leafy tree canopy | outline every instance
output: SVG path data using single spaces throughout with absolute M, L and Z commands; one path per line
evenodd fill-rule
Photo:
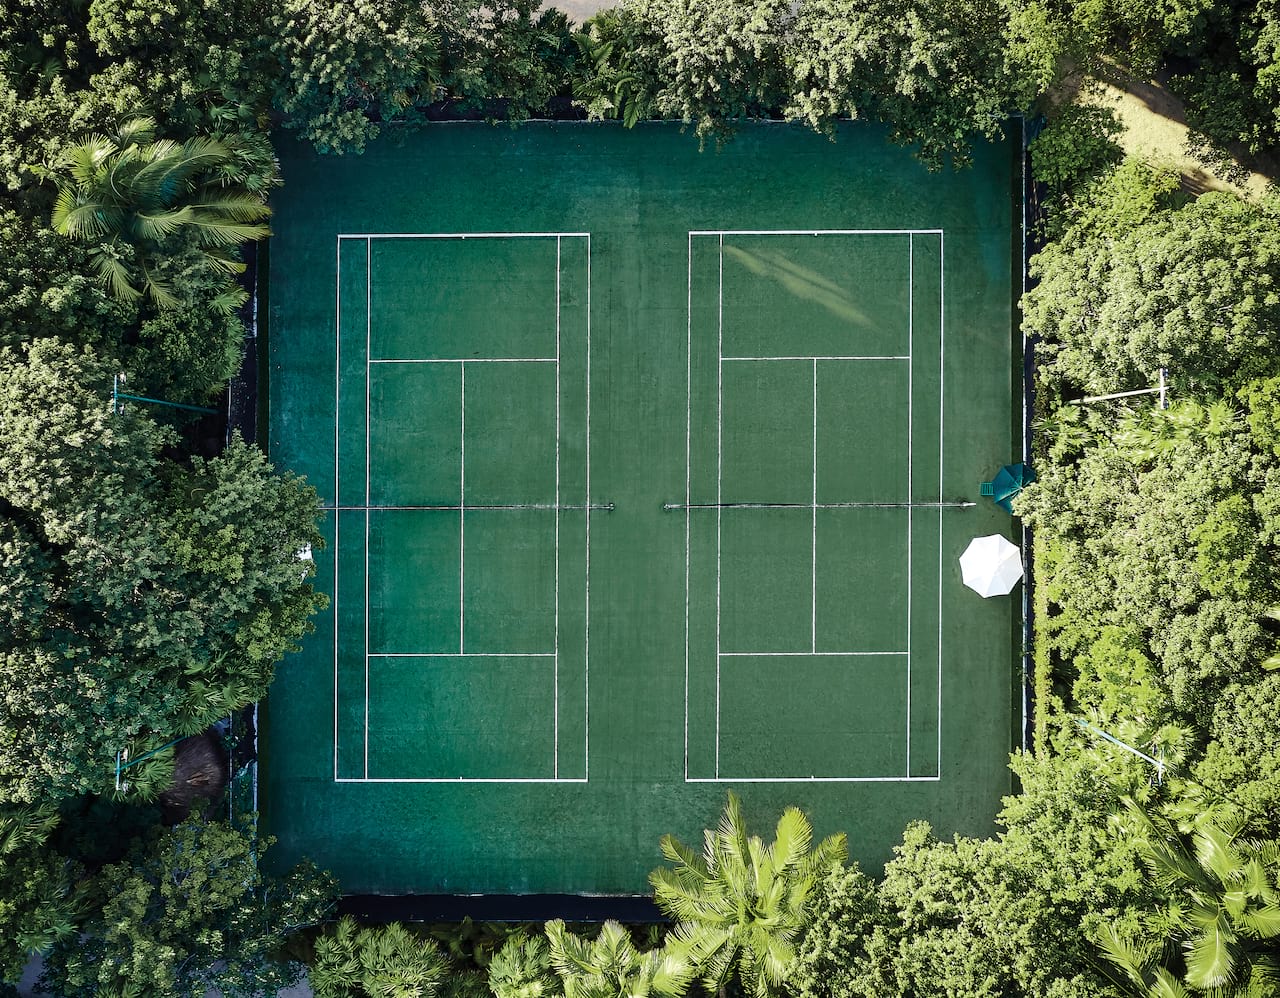
M 258 451 L 234 440 L 221 457 L 181 467 L 165 460 L 160 452 L 172 438 L 136 409 L 113 414 L 106 399 L 112 372 L 93 357 L 52 341 L 39 341 L 22 354 L 0 353 L 0 558 L 0 589 L 8 594 L 13 624 L 0 639 L 0 716 L 0 799 L 32 801 L 45 796 L 103 789 L 117 751 L 130 747 L 136 754 L 180 733 L 190 733 L 265 694 L 275 663 L 300 637 L 323 598 L 314 593 L 295 554 L 306 543 L 319 545 L 314 492 L 292 477 L 275 475 Z
M 1257 500 L 1270 476 L 1248 433 L 1225 407 L 1203 408 L 1184 402 L 1166 412 L 1118 419 L 1101 410 L 1091 411 L 1098 436 L 1072 463 L 1041 466 L 1039 482 L 1027 490 L 1021 508 L 1025 521 L 1052 540 L 1053 557 L 1046 562 L 1038 583 L 1046 588 L 1052 616 L 1039 623 L 1039 633 L 1057 649 L 1064 672 L 1079 675 L 1078 706 L 1100 710 L 1111 695 L 1109 715 L 1145 717 L 1154 726 L 1172 718 L 1208 718 L 1224 686 L 1242 675 L 1256 674 L 1275 642 L 1261 625 L 1262 613 L 1276 601 L 1272 512 Z
M 874 118 L 888 123 L 895 141 L 919 146 L 918 157 L 935 170 L 950 156 L 962 164 L 967 162 L 972 132 L 989 137 L 999 136 L 1009 115 L 1026 109 L 1054 79 L 1059 54 L 1051 44 L 1056 34 L 1046 25 L 1027 35 L 1026 11 L 991 0 L 913 0 L 905 5 L 892 0 L 864 3 L 851 0 L 813 0 L 800 5 L 790 57 L 788 114 L 826 131 L 838 116 Z
M 317 998 L 382 998 L 389 995 L 399 998 L 432 998 L 441 992 L 443 983 L 450 971 L 450 961 L 435 942 L 415 936 L 404 925 L 393 923 L 383 926 L 361 927 L 349 916 L 345 916 L 315 941 L 315 955 L 308 977 Z
M 489 0 L 464 4 L 460 15 L 442 21 L 441 96 L 454 100 L 461 110 L 483 109 L 491 120 L 501 117 L 514 123 L 544 112 L 552 99 L 567 92 L 577 55 L 567 17 L 553 7 L 543 8 L 539 0 Z
M 206 280 L 212 273 L 235 274 L 245 269 L 233 252 L 240 243 L 268 235 L 263 189 L 251 190 L 243 159 L 235 154 L 236 139 L 197 137 L 181 143 L 155 137 L 156 122 L 148 118 L 133 118 L 113 136 L 93 135 L 67 150 L 47 173 L 59 189 L 50 224 L 60 233 L 90 246 L 90 263 L 114 296 L 129 301 L 145 295 L 162 311 L 192 304 L 183 295 L 193 270 Z M 235 282 L 225 278 L 219 293 L 209 304 L 226 315 L 246 300 L 246 294 Z
M 335 881 L 304 863 L 278 877 L 264 873 L 260 861 L 273 840 L 258 840 L 252 815 L 244 825 L 193 819 L 171 829 L 157 828 L 136 844 L 125 861 L 105 866 L 91 881 L 93 913 L 82 927 L 80 936 L 55 945 L 47 960 L 41 986 L 64 998 L 93 998 L 104 994 L 144 994 L 158 998 L 200 998 L 212 987 L 228 998 L 258 998 L 296 982 L 302 967 L 272 959 L 288 934 L 324 920 L 335 900 Z
M 1149 386 L 1160 367 L 1166 367 L 1175 386 L 1210 395 L 1276 371 L 1275 337 L 1280 329 L 1280 227 L 1275 205 L 1255 206 L 1227 194 L 1210 193 L 1179 209 L 1159 212 L 1126 232 L 1087 239 L 1080 244 L 1036 255 L 1033 271 L 1041 280 L 1024 300 L 1026 330 L 1042 337 L 1042 377 L 1047 381 L 1067 381 L 1091 394 Z
M 57 813 L 50 807 L 0 807 L 0 981 L 18 981 L 31 955 L 45 952 L 56 942 L 73 940 L 84 903 L 78 882 L 83 872 L 77 865 L 44 848 L 44 843 L 58 821 Z
M 678 998 L 685 993 L 692 978 L 692 970 L 684 960 L 669 947 L 642 952 L 637 949 L 626 928 L 614 920 L 606 921 L 594 939 L 584 940 L 567 929 L 563 920 L 555 919 L 545 924 L 551 964 L 562 979 L 564 998 Z
M 285 127 L 294 128 L 322 152 L 362 151 L 366 142 L 378 135 L 381 123 L 389 122 L 433 100 L 440 73 L 439 27 L 429 5 L 411 0 L 284 0 L 273 26 L 273 50 L 285 70 L 277 104 L 285 116 Z
M 811 850 L 812 829 L 806 817 L 796 807 L 785 810 L 776 827 L 774 843 L 766 846 L 758 836 L 748 836 L 738 797 L 731 792 L 718 828 L 704 831 L 704 852 L 700 855 L 669 834 L 660 841 L 663 854 L 675 866 L 656 869 L 650 877 L 656 903 L 677 922 L 669 943 L 674 953 L 692 965 L 709 991 L 724 990 L 733 980 L 753 998 L 769 998 L 778 994 L 795 955 L 795 943 L 808 918 L 809 908 L 819 879 L 847 857 L 844 834 L 830 836 Z
M 1110 923 L 1098 930 L 1098 942 L 1115 972 L 1112 977 L 1127 993 L 1144 998 L 1160 998 L 1169 994 L 1208 995 L 1217 998 L 1262 998 L 1274 994 L 1280 975 L 1276 943 L 1280 936 L 1280 842 L 1259 840 L 1245 835 L 1246 819 L 1220 807 L 1180 823 L 1128 800 L 1125 822 L 1163 905 L 1143 911 L 1137 933 L 1133 926 Z

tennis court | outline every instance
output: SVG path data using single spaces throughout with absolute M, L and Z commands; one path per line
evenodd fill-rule
M 287 146 L 271 254 L 270 448 L 274 460 L 308 475 L 328 511 L 317 583 L 332 599 L 302 651 L 283 665 L 264 714 L 263 809 L 284 861 L 304 854 L 339 873 L 347 892 L 641 893 L 662 832 L 694 837 L 738 787 L 751 817 L 769 822 L 785 804 L 804 806 L 821 832 L 848 830 L 854 855 L 871 867 L 885 861 L 906 820 L 926 817 L 942 832 L 985 832 L 1010 781 L 1004 764 L 1013 736 L 1015 600 L 983 601 L 960 585 L 956 557 L 972 536 L 1011 529 L 1008 515 L 978 498 L 978 482 L 1011 456 L 1014 436 L 1012 148 L 983 147 L 971 172 L 930 175 L 873 129 L 844 128 L 836 143 L 783 126 L 753 126 L 725 150 L 702 152 L 675 128 L 541 123 L 510 131 L 458 122 L 339 161 Z

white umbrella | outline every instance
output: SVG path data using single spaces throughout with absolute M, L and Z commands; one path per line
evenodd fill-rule
M 985 598 L 998 595 L 1007 595 L 1023 575 L 1020 550 L 1002 535 L 997 534 L 974 538 L 960 558 L 963 583 Z

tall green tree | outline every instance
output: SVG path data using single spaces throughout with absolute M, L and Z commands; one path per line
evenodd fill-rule
M 720 0 L 629 0 L 636 13 L 661 40 L 661 56 L 655 74 L 663 83 L 653 99 L 657 113 L 693 125 L 698 136 L 729 136 L 737 122 L 754 117 L 764 117 L 783 100 L 783 53 L 792 17 L 792 4 L 787 0 L 748 0 L 739 3 Z
M 262 193 L 243 188 L 245 174 L 232 149 L 235 140 L 199 137 L 180 142 L 156 138 L 156 122 L 149 118 L 133 118 L 113 136 L 93 135 L 67 151 L 48 173 L 59 189 L 51 224 L 56 231 L 90 246 L 92 267 L 115 296 L 128 300 L 146 295 L 163 310 L 182 305 L 180 270 L 191 267 L 233 275 L 245 267 L 232 253 L 240 243 L 269 235 L 265 220 L 270 215 Z M 227 276 L 213 306 L 228 313 L 245 300 L 245 293 Z
M 1276 993 L 1280 979 L 1280 841 L 1246 838 L 1246 823 L 1238 814 L 1204 812 L 1181 828 L 1167 817 L 1126 799 L 1127 817 L 1139 851 L 1157 892 L 1166 900 L 1163 908 L 1146 912 L 1137 941 L 1113 924 L 1102 927 L 1098 941 L 1106 958 L 1118 971 L 1117 982 L 1139 998 L 1155 998 L 1176 994 L 1202 994 L 1218 998 L 1262 998 Z
M 400 922 L 381 926 L 361 927 L 349 916 L 345 916 L 315 940 L 315 958 L 310 965 L 308 978 L 317 998 L 432 998 L 440 993 L 450 970 L 450 961 L 434 941 L 415 936 Z
M 562 986 L 552 969 L 551 952 L 545 935 L 529 935 L 522 931 L 510 935 L 490 961 L 486 972 L 489 988 L 495 998 L 552 998 L 562 991 Z
M 620 5 L 602 10 L 587 20 L 582 31 L 573 36 L 581 54 L 573 78 L 573 94 L 576 103 L 583 107 L 591 120 L 618 119 L 628 128 L 657 114 L 656 97 L 662 85 L 658 66 L 661 56 L 661 38 L 633 5 Z
M 482 109 L 491 120 L 499 117 L 514 122 L 545 112 L 551 99 L 568 91 L 570 73 L 577 55 L 568 20 L 565 14 L 536 0 L 487 0 L 481 4 L 473 1 L 442 23 L 440 82 L 443 96 L 454 99 L 461 110 Z
M 1181 403 L 1162 413 L 1146 404 L 1137 416 L 1112 408 L 1091 409 L 1092 441 L 1069 453 L 1049 452 L 1057 463 L 1041 464 L 1039 481 L 1025 492 L 1019 509 L 1046 546 L 1039 580 L 1048 610 L 1037 623 L 1039 640 L 1052 646 L 1061 685 L 1074 688 L 1074 708 L 1098 712 L 1106 719 L 1136 720 L 1153 730 L 1170 720 L 1203 732 L 1224 689 L 1233 682 L 1257 682 L 1265 672 L 1260 665 L 1276 648 L 1276 638 L 1263 623 L 1265 610 L 1280 600 L 1272 572 L 1278 512 L 1264 498 L 1277 474 L 1273 460 L 1256 449 L 1254 439 L 1226 407 Z
M 56 942 L 72 940 L 84 912 L 85 899 L 81 894 L 80 883 L 83 872 L 79 867 L 46 847 L 45 843 L 58 821 L 57 811 L 49 805 L 0 808 L 0 981 L 17 981 L 32 955 L 46 953 Z
M 93 911 L 78 936 L 55 945 L 46 960 L 41 986 L 63 998 L 96 998 L 103 995 L 145 994 L 150 998 L 195 998 L 214 988 L 226 998 L 261 998 L 299 980 L 302 965 L 276 958 L 283 943 L 293 933 L 321 922 L 333 908 L 336 883 L 305 862 L 278 876 L 265 873 L 261 860 L 273 841 L 259 838 L 251 815 L 245 824 L 193 819 L 171 829 L 157 828 L 137 842 L 124 861 L 105 865 L 91 880 Z
M 1280 326 L 1280 227 L 1275 204 L 1253 205 L 1226 193 L 1208 193 L 1182 208 L 1159 210 L 1130 229 L 1062 243 L 1035 256 L 1031 269 L 1040 280 L 1024 301 L 1025 329 L 1041 339 L 1041 377 L 1048 382 L 1067 382 L 1083 393 L 1095 394 L 1149 386 L 1162 366 L 1176 388 L 1211 398 L 1250 379 L 1272 375 L 1276 370 L 1275 332 Z
M 817 883 L 808 917 L 795 946 L 796 956 L 786 974 L 786 992 L 799 998 L 832 998 L 851 994 L 850 980 L 858 976 L 867 964 L 866 946 L 872 937 L 875 929 L 890 917 L 880 906 L 874 881 L 861 872 L 856 863 L 849 866 L 833 865 Z
M 799 5 L 792 43 L 787 50 L 787 115 L 828 132 L 839 117 L 875 119 L 887 123 L 895 141 L 917 146 L 920 159 L 935 170 L 949 158 L 962 165 L 969 160 L 973 134 L 993 138 L 1001 134 L 1010 115 L 1026 109 L 1055 78 L 1061 54 L 1053 43 L 1056 34 L 1045 25 L 1029 36 L 1021 5 L 987 0 L 874 0 L 809 0 Z M 1051 16 L 1043 6 L 1036 5 L 1043 19 Z
M 546 922 L 545 929 L 550 945 L 550 962 L 562 980 L 565 998 L 649 998 L 655 996 L 678 998 L 685 993 L 692 976 L 691 968 L 677 955 L 667 948 L 640 952 L 636 947 L 627 929 L 614 920 L 606 921 L 594 939 L 584 940 L 568 930 L 562 919 Z
M 332 153 L 359 152 L 386 124 L 411 114 L 415 106 L 432 102 L 440 77 L 439 26 L 432 5 L 410 0 L 286 0 L 279 7 L 273 26 L 273 50 L 284 69 L 277 105 L 284 116 L 284 124 L 314 144 L 319 151 Z
M 787 808 L 777 823 L 774 842 L 766 846 L 758 836 L 748 836 L 738 797 L 731 792 L 717 829 L 706 829 L 701 856 L 669 834 L 661 839 L 662 854 L 675 866 L 658 868 L 649 876 L 657 905 L 676 921 L 669 945 L 693 966 L 708 990 L 724 993 L 734 979 L 753 998 L 769 998 L 779 994 L 795 954 L 795 944 L 805 925 L 817 884 L 832 866 L 842 863 L 848 854 L 844 834 L 830 836 L 811 849 L 812 831 L 806 816 L 796 808 Z
M 257 132 L 282 72 L 278 62 L 271 57 L 270 6 L 250 0 L 90 0 L 86 28 L 98 56 L 106 62 L 91 83 L 97 89 L 109 86 L 129 95 L 163 119 L 168 129 L 196 132 L 213 128 L 231 129 L 241 134 Z
M 47 339 L 19 352 L 0 352 L 0 588 L 10 609 L 10 624 L 0 636 L 0 800 L 24 801 L 104 789 L 112 782 L 116 753 L 128 749 L 134 757 L 262 697 L 271 680 L 275 664 L 310 626 L 309 616 L 324 602 L 307 581 L 311 565 L 296 558 L 300 547 L 320 544 L 315 493 L 294 476 L 275 474 L 259 451 L 235 439 L 220 458 L 176 464 L 163 453 L 174 438 L 137 407 L 113 413 L 108 401 L 113 370 L 90 355 Z

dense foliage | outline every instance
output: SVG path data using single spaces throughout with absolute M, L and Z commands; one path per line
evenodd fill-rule
M 122 862 L 105 865 L 92 880 L 90 917 L 80 926 L 80 935 L 57 943 L 47 956 L 42 986 L 62 998 L 81 998 L 109 994 L 143 994 L 157 998 L 196 998 L 214 987 L 227 998 L 255 998 L 296 982 L 302 969 L 299 964 L 271 959 L 289 934 L 323 920 L 332 906 L 335 885 L 331 878 L 304 864 L 279 877 L 263 874 L 258 860 L 272 842 L 256 837 L 253 826 L 198 820 L 167 829 L 158 828 L 137 842 Z
M 299 971 L 279 956 L 286 936 L 325 917 L 333 885 L 307 867 L 268 877 L 254 828 L 198 817 L 172 830 L 122 820 L 109 803 L 118 752 L 132 761 L 119 796 L 150 800 L 172 776 L 169 743 L 260 697 L 320 603 L 298 550 L 319 543 L 315 493 L 242 440 L 208 448 L 202 431 L 171 411 L 110 404 L 112 379 L 123 371 L 131 391 L 190 404 L 215 400 L 243 358 L 242 278 L 278 178 L 271 124 L 329 154 L 357 153 L 378 135 L 456 113 L 512 122 L 552 112 L 621 121 L 680 120 L 701 140 L 727 141 L 746 119 L 786 119 L 829 135 L 844 118 L 878 122 L 931 168 L 965 165 L 974 136 L 995 136 L 1071 72 L 1121 61 L 1142 74 L 1163 68 L 1207 141 L 1274 153 L 1280 140 L 1280 9 L 1273 0 L 621 0 L 580 27 L 531 0 L 7 0 L 0 4 L 0 594 L 9 619 L 0 639 L 0 977 L 14 980 L 29 952 L 49 953 L 46 985 L 57 995 L 270 995 Z M 654 895 L 678 924 L 664 939 L 610 924 L 514 934 L 488 965 L 459 965 L 420 932 L 339 922 L 315 939 L 312 975 L 318 994 L 481 997 L 581 998 L 695 994 L 853 998 L 1273 994 L 1280 947 L 1280 373 L 1280 201 L 1182 193 L 1173 174 L 1118 156 L 1116 119 L 1100 108 L 1058 107 L 1031 152 L 1050 206 L 1023 316 L 1038 353 L 1036 483 L 1018 508 L 1034 532 L 1038 591 L 1035 653 L 1045 672 L 1035 751 L 1013 757 L 1021 792 L 1005 800 L 994 837 L 941 839 L 924 823 L 910 824 L 884 873 L 845 866 L 838 839 L 811 849 L 807 820 L 788 810 L 769 845 L 748 834 L 734 797 L 701 855 L 668 837 Z M 1081 403 L 1082 396 L 1150 387 L 1164 370 L 1173 402 Z M 1159 770 L 1088 734 L 1108 730 L 1160 762 Z
M 212 422 L 197 425 L 176 410 L 136 403 L 112 406 L 113 383 L 124 374 L 130 393 L 197 405 L 219 398 L 244 355 L 244 247 L 267 233 L 265 200 L 279 177 L 265 125 L 278 80 L 262 5 L 238 0 L 75 0 L 52 4 L 13 0 L 0 6 L 0 524 L 0 591 L 7 614 L 0 649 L 0 977 L 16 980 L 29 953 L 47 951 L 54 994 L 200 994 L 215 981 L 251 995 L 291 976 L 267 959 L 290 931 L 324 916 L 329 886 L 302 870 L 274 883 L 256 872 L 261 845 L 252 830 L 196 819 L 177 833 L 121 822 L 131 837 L 110 857 L 84 845 L 117 838 L 97 805 L 113 796 L 154 800 L 173 777 L 172 744 L 264 696 L 278 661 L 301 637 L 323 599 L 312 588 L 298 550 L 319 543 L 316 495 L 302 480 L 271 468 L 261 451 Z
M 295 553 L 305 544 L 318 544 L 314 492 L 292 477 L 274 475 L 259 451 L 235 440 L 221 457 L 169 466 L 161 452 L 176 439 L 137 409 L 114 412 L 106 398 L 111 372 L 92 356 L 52 340 L 39 340 L 21 353 L 0 354 L 5 376 L 0 383 L 0 538 L 0 586 L 11 614 L 0 644 L 0 674 L 4 680 L 0 711 L 0 800 L 31 802 L 102 789 L 117 751 L 150 748 L 176 734 L 191 734 L 264 695 L 275 663 L 302 634 L 321 598 L 312 592 Z
M 1277 956 L 1280 792 L 1271 732 L 1280 713 L 1276 620 L 1280 478 L 1276 399 L 1280 323 L 1275 202 L 1247 203 L 1227 193 L 1181 198 L 1161 172 L 1130 162 L 1104 171 L 1062 199 L 1056 238 L 1032 261 L 1037 283 L 1023 304 L 1027 331 L 1037 339 L 1038 482 L 1025 492 L 1017 509 L 1036 533 L 1037 650 L 1053 671 L 1042 714 L 1081 717 L 1137 747 L 1178 777 L 1136 801 L 1111 802 L 1111 825 L 1120 835 L 1102 856 L 1124 849 L 1141 861 L 1141 895 L 1088 931 L 1111 986 L 1127 994 L 1271 995 Z M 1081 397 L 1150 387 L 1163 377 L 1171 398 L 1161 409 L 1152 396 L 1093 402 Z M 1059 770 L 1081 749 L 1065 743 L 1046 759 Z

